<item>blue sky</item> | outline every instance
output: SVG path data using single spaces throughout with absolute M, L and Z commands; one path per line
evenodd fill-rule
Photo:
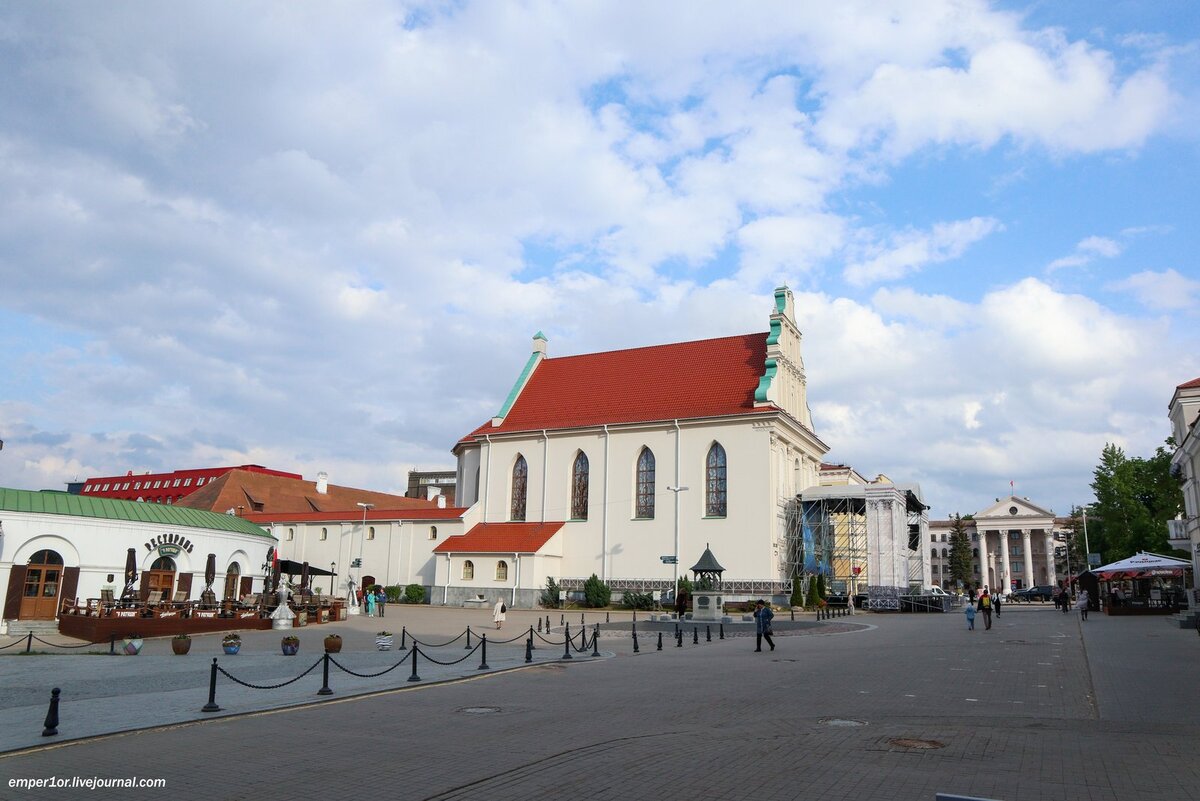
M 834 461 L 922 484 L 935 515 L 981 510 L 1009 487 L 1061 512 L 1090 499 L 1091 472 L 1106 441 L 1146 455 L 1168 435 L 1165 409 L 1175 385 L 1200 376 L 1197 171 L 1200 16 L 1188 2 L 925 2 L 812 4 L 456 3 L 251 4 L 10 4 L 0 9 L 0 340 L 8 369 L 0 373 L 0 487 L 57 487 L 78 476 L 252 462 L 384 491 L 403 488 L 407 469 L 451 466 L 453 442 L 499 409 L 538 329 L 549 335 L 551 356 L 765 330 L 773 286 L 785 282 L 796 291 L 814 422 Z

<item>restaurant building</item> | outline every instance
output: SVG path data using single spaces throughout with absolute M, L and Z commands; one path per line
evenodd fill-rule
M 42 626 L 59 618 L 64 608 L 85 608 L 109 589 L 118 599 L 123 591 L 129 550 L 133 549 L 138 579 L 134 590 L 141 601 L 164 596 L 182 600 L 197 599 L 206 588 L 205 569 L 210 554 L 215 557 L 216 575 L 212 588 L 218 599 L 237 598 L 262 590 L 267 552 L 276 542 L 265 529 L 240 517 L 164 504 L 142 503 L 48 491 L 41 492 L 0 488 L 0 584 L 6 587 L 2 627 L 4 633 L 24 632 L 31 621 Z

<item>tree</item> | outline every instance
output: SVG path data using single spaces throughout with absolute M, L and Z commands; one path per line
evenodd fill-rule
M 958 586 L 968 585 L 973 580 L 973 559 L 971 546 L 963 518 L 956 512 L 951 528 L 950 540 L 951 546 L 949 555 L 951 576 Z
M 1175 518 L 1183 508 L 1182 489 L 1170 473 L 1171 453 L 1160 445 L 1151 459 L 1129 458 L 1119 446 L 1109 443 L 1104 448 L 1091 485 L 1096 497 L 1095 513 L 1102 523 L 1098 528 L 1096 542 L 1103 542 L 1103 551 L 1093 546 L 1093 551 L 1099 551 L 1106 562 L 1122 559 L 1141 551 L 1162 553 L 1168 549 L 1167 521 Z M 1172 441 L 1168 439 L 1166 445 L 1173 446 Z
M 794 607 L 805 607 L 804 581 L 802 575 L 798 573 L 793 577 L 792 586 L 792 591 L 790 599 L 790 605 Z

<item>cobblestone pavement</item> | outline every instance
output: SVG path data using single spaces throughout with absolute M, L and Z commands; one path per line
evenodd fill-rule
M 776 652 L 753 653 L 753 641 L 737 637 L 632 654 L 630 640 L 610 628 L 600 644 L 616 658 L 544 662 L 529 668 L 355 699 L 137 732 L 3 756 L 0 776 L 11 777 L 82 776 L 164 778 L 172 796 L 222 799 L 359 794 L 405 799 L 718 798 L 931 801 L 937 791 L 1001 799 L 1092 800 L 1200 799 L 1200 767 L 1191 756 L 1200 728 L 1200 702 L 1190 682 L 1199 638 L 1155 618 L 1108 618 L 1095 614 L 1084 624 L 1047 606 L 1007 607 L 991 631 L 967 632 L 962 615 L 862 615 L 822 631 L 779 632 Z M 0 798 L 162 796 L 163 790 L 60 791 L 12 789 L 4 784 Z M 429 637 L 455 629 L 467 611 L 415 610 L 410 627 Z M 504 635 L 534 623 L 533 613 L 510 613 Z M 152 697 L 123 696 L 126 706 L 150 717 Z M 80 657 L 102 667 L 139 660 Z M 350 639 L 370 621 L 347 624 Z

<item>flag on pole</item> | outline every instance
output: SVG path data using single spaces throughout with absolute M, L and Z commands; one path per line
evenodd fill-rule
M 1010 480 L 1010 494 L 1016 495 L 1015 494 L 1015 482 L 1012 480 Z

